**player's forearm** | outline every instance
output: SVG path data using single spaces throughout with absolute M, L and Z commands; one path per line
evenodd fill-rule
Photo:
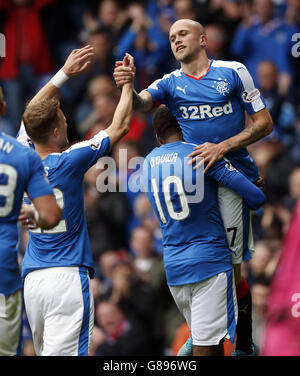
M 59 88 L 58 88 L 52 84 L 51 80 L 39 90 L 37 94 L 33 97 L 29 103 L 30 105 L 40 101 L 53 98 L 59 92 Z
M 133 98 L 132 91 L 132 84 L 125 84 L 122 89 L 120 100 L 117 107 L 113 118 L 113 123 L 111 123 L 125 132 L 125 133 L 128 132 L 131 119 L 132 111 Z
M 266 136 L 272 132 L 273 128 L 271 117 L 268 121 L 264 122 L 259 122 L 261 121 L 254 122 L 238 134 L 228 139 L 221 142 L 222 147 L 224 152 L 224 155 L 230 152 L 247 147 L 248 145 L 252 144 Z
M 135 89 L 133 89 L 133 109 L 140 112 L 145 112 L 151 109 L 152 105 L 152 101 L 148 100 L 145 99 L 142 95 L 137 93 Z

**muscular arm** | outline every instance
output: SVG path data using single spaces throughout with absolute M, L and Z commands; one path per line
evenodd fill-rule
M 134 110 L 142 112 L 145 112 L 151 109 L 153 101 L 152 100 L 152 96 L 148 91 L 144 90 L 139 93 L 139 95 L 134 89 L 133 91 L 133 106 Z
M 252 123 L 240 133 L 220 143 L 222 146 L 224 155 L 229 152 L 237 150 L 246 147 L 251 144 L 261 139 L 271 133 L 273 129 L 273 122 L 268 110 L 265 108 L 258 112 L 251 115 L 249 115 L 252 121 Z
M 271 133 L 273 129 L 273 122 L 268 110 L 265 108 L 256 113 L 249 115 L 252 121 L 250 125 L 238 134 L 227 139 L 217 144 L 207 142 L 196 147 L 194 152 L 188 156 L 192 158 L 188 164 L 196 163 L 199 157 L 205 158 L 200 163 L 196 164 L 195 169 L 204 163 L 208 163 L 204 171 L 205 172 L 217 161 L 222 159 L 227 153 L 244 148 L 253 143 L 261 139 Z
M 124 66 L 122 62 L 118 61 L 117 60 L 113 75 L 115 80 L 115 82 L 118 88 L 122 88 L 126 83 L 132 83 L 135 75 L 135 66 Z M 134 88 L 133 90 L 133 109 L 141 112 L 145 112 L 151 109 L 153 101 L 152 96 L 148 91 L 144 90 L 139 93 L 138 94 Z

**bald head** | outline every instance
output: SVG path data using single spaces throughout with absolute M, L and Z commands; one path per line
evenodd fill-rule
M 169 33 L 169 38 L 171 35 L 173 30 L 178 28 L 187 27 L 191 28 L 200 36 L 201 34 L 205 34 L 205 30 L 203 26 L 198 22 L 190 19 L 181 19 L 176 21 L 171 25 Z
M 207 42 L 205 31 L 204 27 L 199 23 L 193 20 L 187 19 L 181 19 L 173 23 L 170 29 L 169 33 L 169 37 L 171 48 L 175 58 L 181 63 L 187 64 L 199 58 L 201 54 L 203 55 Z

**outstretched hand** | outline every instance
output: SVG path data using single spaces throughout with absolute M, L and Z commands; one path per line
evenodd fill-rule
M 64 73 L 69 77 L 77 76 L 78 75 L 85 71 L 92 61 L 94 57 L 94 48 L 89 45 L 79 49 L 75 49 L 71 52 L 66 61 L 62 69 L 63 69 Z
M 116 85 L 118 88 L 122 88 L 124 84 L 129 83 L 133 83 L 134 78 L 136 69 L 134 65 L 134 59 L 130 54 L 126 53 L 123 59 L 123 61 L 116 61 L 115 63 L 115 67 L 114 72 L 113 74 Z
M 194 163 L 195 163 L 197 164 L 193 167 L 195 171 L 197 169 L 205 163 L 207 163 L 207 164 L 204 170 L 205 174 L 209 168 L 216 162 L 220 160 L 224 157 L 225 153 L 221 144 L 216 144 L 207 142 L 205 143 L 197 146 L 191 154 L 189 154 L 188 158 L 193 158 L 187 163 L 190 165 Z M 197 163 L 198 162 L 200 158 L 200 162 Z

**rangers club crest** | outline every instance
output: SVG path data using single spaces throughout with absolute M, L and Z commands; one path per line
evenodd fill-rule
M 228 81 L 227 83 L 227 79 L 222 80 L 221 78 L 218 78 L 218 81 L 214 81 L 214 85 L 211 86 L 216 89 L 222 96 L 225 96 L 230 93 L 230 85 Z

